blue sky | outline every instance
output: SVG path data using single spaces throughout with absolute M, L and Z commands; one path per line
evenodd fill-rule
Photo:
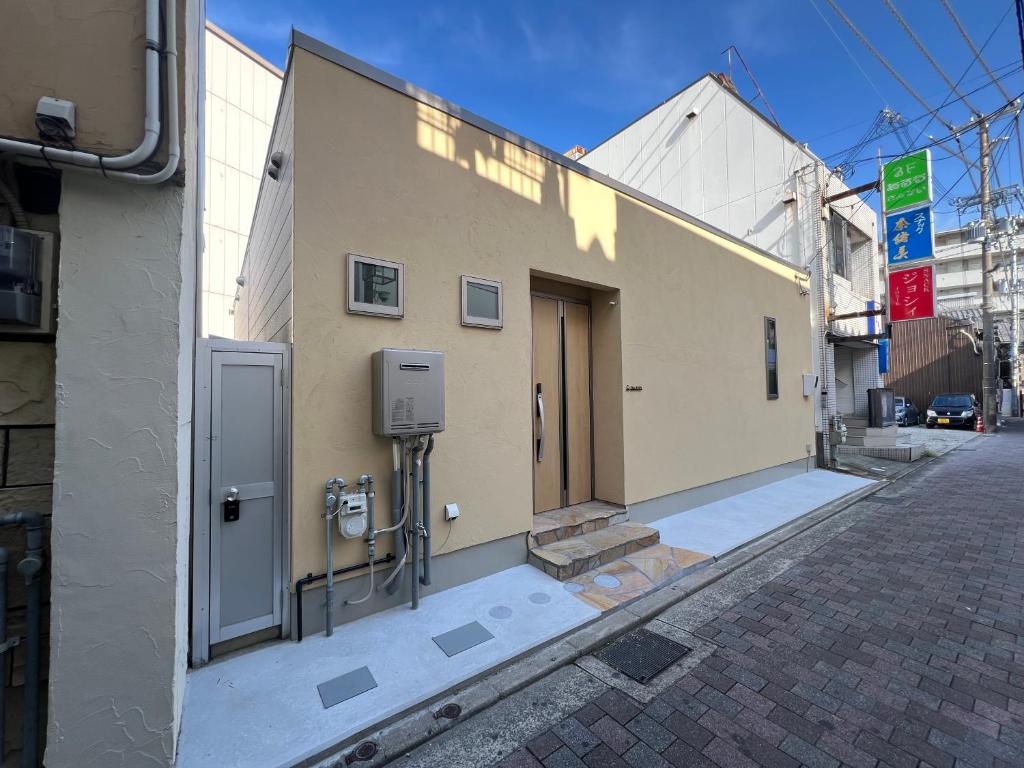
M 941 124 L 918 118 L 925 111 L 843 25 L 824 0 L 694 0 L 682 2 L 442 2 L 352 2 L 348 0 L 207 0 L 208 18 L 272 61 L 283 66 L 292 26 L 561 152 L 578 143 L 590 148 L 703 73 L 730 69 L 723 49 L 735 44 L 750 66 L 785 130 L 826 159 L 837 159 L 865 133 L 881 107 L 888 105 L 913 121 L 909 134 L 920 143 L 949 133 Z M 938 0 L 895 0 L 897 7 L 954 82 L 963 77 L 961 89 L 978 109 L 989 110 L 1005 101 L 985 75 Z M 882 0 L 839 0 L 841 7 L 919 94 L 936 107 L 948 99 L 950 90 L 906 36 Z M 978 47 L 992 36 L 982 54 L 1012 97 L 1024 92 L 1016 18 L 1011 0 L 952 0 L 952 5 Z M 935 150 L 936 178 L 953 191 L 937 208 L 940 227 L 956 223 L 949 198 L 972 191 L 961 162 Z M 868 182 L 875 173 L 875 147 L 894 154 L 901 148 L 892 136 L 868 147 L 849 184 Z M 1021 181 L 1020 161 L 1015 138 L 998 152 L 1002 184 Z M 954 125 L 970 118 L 968 108 L 954 98 L 941 114 Z M 751 99 L 755 89 L 735 57 L 731 71 L 742 94 Z M 974 132 L 963 139 L 972 158 L 977 156 Z

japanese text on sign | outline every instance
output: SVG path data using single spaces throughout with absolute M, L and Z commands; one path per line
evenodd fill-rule
M 931 201 L 930 164 L 930 152 L 926 149 L 891 161 L 883 166 L 883 201 L 885 210 L 890 211 Z
M 934 246 L 930 206 L 924 206 L 920 208 L 904 210 L 886 216 L 886 229 L 887 259 L 890 266 L 897 265 L 933 256 Z
M 888 277 L 889 297 L 889 320 L 896 321 L 931 318 L 935 316 L 934 301 L 934 282 L 933 267 L 931 265 L 890 272 Z

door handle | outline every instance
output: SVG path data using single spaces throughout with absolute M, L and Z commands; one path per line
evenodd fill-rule
M 540 422 L 539 431 L 539 436 L 537 440 L 537 462 L 542 462 L 544 455 L 545 431 L 545 416 L 543 399 L 541 389 L 541 384 L 537 383 L 537 390 L 536 398 L 537 408 L 537 414 Z
M 240 516 L 240 507 L 239 490 L 235 487 L 231 487 L 225 495 L 223 503 L 223 518 L 224 522 L 233 522 L 238 520 Z

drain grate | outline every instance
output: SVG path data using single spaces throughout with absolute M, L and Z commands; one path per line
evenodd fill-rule
M 640 683 L 644 684 L 689 653 L 692 649 L 654 632 L 642 628 L 633 631 L 605 646 L 594 654 L 600 660 L 617 671 Z

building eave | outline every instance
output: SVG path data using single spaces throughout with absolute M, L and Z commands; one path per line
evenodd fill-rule
M 346 53 L 293 28 L 291 46 L 305 51 L 444 113 L 554 163 L 611 188 L 620 193 L 689 224 L 728 241 L 773 262 L 782 265 L 796 273 L 809 274 L 809 270 L 797 266 L 792 263 L 691 215 L 596 171 L 556 151 L 528 139 L 475 113 Z

